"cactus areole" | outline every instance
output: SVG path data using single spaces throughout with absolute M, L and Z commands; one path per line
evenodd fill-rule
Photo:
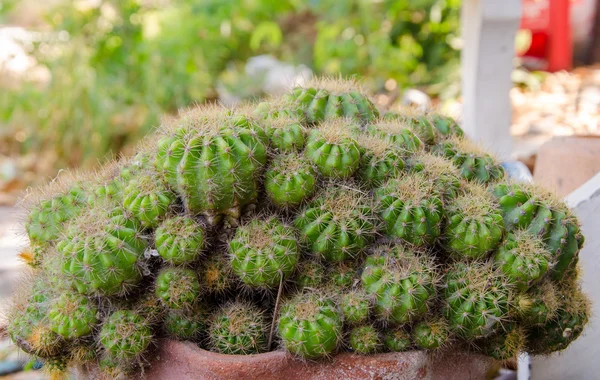
M 505 361 L 520 352 L 547 354 L 564 349 L 584 332 L 589 316 L 589 302 L 579 285 L 578 256 L 584 241 L 578 221 L 566 205 L 544 189 L 510 180 L 492 154 L 468 141 L 452 117 L 415 110 L 380 110 L 357 82 L 319 78 L 278 98 L 232 109 L 214 105 L 195 107 L 167 120 L 140 145 L 134 157 L 106 165 L 93 173 L 63 174 L 22 201 L 27 213 L 24 223 L 31 244 L 19 256 L 32 267 L 17 291 L 8 314 L 7 334 L 24 351 L 44 361 L 51 375 L 84 366 L 97 368 L 106 379 L 137 376 L 153 363 L 152 352 L 162 337 L 193 342 L 203 348 L 226 355 L 258 354 L 281 349 L 308 361 L 331 357 L 346 350 L 360 356 L 411 350 L 478 352 Z

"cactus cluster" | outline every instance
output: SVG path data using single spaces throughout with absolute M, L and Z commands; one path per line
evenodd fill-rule
M 160 336 L 191 341 L 206 349 L 225 354 L 256 354 L 280 348 L 305 359 L 318 359 L 346 350 L 362 355 L 403 350 L 473 350 L 504 361 L 523 351 L 542 355 L 564 349 L 581 334 L 589 316 L 589 302 L 580 289 L 576 260 L 584 242 L 575 216 L 555 196 L 535 186 L 511 181 L 493 156 L 467 140 L 454 120 L 445 116 L 408 110 L 381 112 L 354 81 L 322 80 L 291 90 L 286 96 L 253 106 L 230 109 L 213 106 L 196 107 L 168 120 L 137 151 L 135 157 L 109 165 L 92 176 L 84 173 L 63 176 L 23 201 L 28 214 L 25 224 L 31 245 L 20 254 L 32 268 L 8 316 L 8 335 L 26 352 L 42 359 L 53 374 L 73 366 L 92 365 L 106 378 L 126 377 L 152 361 L 152 349 Z

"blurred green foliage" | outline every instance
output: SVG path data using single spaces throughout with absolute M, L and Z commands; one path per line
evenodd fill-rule
M 215 86 L 220 77 L 225 79 L 231 67 L 241 67 L 249 57 L 268 53 L 283 61 L 307 65 L 319 74 L 358 76 L 374 91 L 412 86 L 425 88 L 429 93 L 438 94 L 450 83 L 457 80 L 459 12 L 460 0 L 311 0 L 307 1 L 295 0 L 121 0 L 83 1 L 63 1 L 46 12 L 45 27 L 53 32 L 51 41 L 35 41 L 29 49 L 32 56 L 50 71 L 50 80 L 43 83 L 25 80 L 16 85 L 0 81 L 0 128 L 19 138 L 12 142 L 0 145 L 8 153 L 51 150 L 56 152 L 57 166 L 91 164 L 130 145 L 157 125 L 161 115 L 192 104 L 216 99 Z M 241 96 L 246 95 L 240 85 Z

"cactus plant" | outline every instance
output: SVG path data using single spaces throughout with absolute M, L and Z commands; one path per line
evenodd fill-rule
M 370 207 L 361 191 L 350 188 L 335 188 L 325 190 L 297 216 L 294 222 L 295 226 L 300 230 L 303 237 L 308 243 L 312 253 L 329 261 L 338 262 L 354 257 L 370 242 L 375 232 L 375 227 Z
M 276 205 L 282 207 L 290 207 L 297 206 L 310 197 L 316 189 L 317 175 L 311 164 L 303 157 L 297 154 L 287 154 L 278 156 L 274 159 L 270 168 L 266 171 L 265 178 L 265 190 L 270 200 Z
M 553 254 L 555 263 L 552 269 L 553 279 L 560 280 L 567 271 L 574 268 L 578 259 L 578 254 L 584 243 L 584 238 L 580 231 L 577 219 L 572 214 L 564 203 L 554 195 L 545 190 L 522 184 L 512 183 L 501 183 L 494 188 L 494 193 L 498 199 L 503 215 L 506 229 L 510 231 L 514 229 L 526 229 L 543 240 L 548 250 Z
M 241 208 L 257 200 L 257 184 L 260 170 L 266 162 L 267 138 L 261 128 L 249 119 L 221 112 L 217 109 L 205 110 L 198 109 L 190 111 L 182 116 L 178 123 L 164 130 L 164 135 L 158 142 L 156 164 L 158 171 L 164 174 L 171 187 L 175 189 L 184 202 L 186 209 L 193 213 L 205 214 L 211 223 L 215 223 L 223 216 L 227 216 L 229 222 L 235 224 L 241 213 Z
M 375 311 L 379 318 L 394 324 L 402 324 L 411 322 L 426 314 L 430 304 L 436 296 L 436 284 L 438 280 L 433 261 L 422 252 L 396 244 L 379 246 L 366 260 L 362 275 L 362 284 L 366 292 L 375 297 Z
M 310 294 L 300 294 L 282 306 L 279 318 L 278 329 L 284 348 L 292 353 L 304 358 L 316 358 L 331 355 L 337 348 L 342 334 L 342 318 L 333 300 L 320 294 L 314 293 Z
M 364 326 L 356 327 L 350 331 L 348 342 L 351 350 L 356 353 L 365 355 L 375 353 L 380 350 L 382 345 L 379 332 L 372 326 L 368 325 Z
M 350 132 L 350 127 L 346 121 L 342 121 L 328 122 L 320 125 L 318 129 L 313 129 L 309 135 L 306 147 L 304 153 L 310 162 L 315 165 L 320 174 L 326 177 L 335 178 L 348 178 L 359 168 L 361 155 L 359 145 Z
M 435 148 L 435 152 L 451 160 L 460 171 L 462 177 L 468 180 L 483 183 L 495 182 L 504 178 L 504 171 L 501 165 L 497 162 L 493 156 L 487 153 L 469 141 L 462 138 L 455 138 L 438 144 Z
M 424 181 L 421 177 L 413 175 L 406 175 L 398 179 L 391 179 L 375 192 L 378 203 L 378 208 L 380 215 L 385 222 L 385 233 L 390 237 L 403 239 L 412 244 L 420 246 L 433 244 L 441 233 L 442 220 L 444 213 L 442 198 L 437 192 L 432 181 Z
M 203 226 L 192 218 L 186 215 L 180 215 L 165 220 L 155 231 L 155 243 L 156 249 L 161 258 L 172 265 L 178 265 L 190 263 L 199 258 L 204 247 L 205 240 Z
M 465 185 L 462 194 L 455 199 L 446 206 L 447 216 L 447 222 L 444 230 L 445 246 L 455 258 L 480 259 L 500 245 L 504 232 L 504 223 L 498 203 L 491 197 L 486 188 L 476 185 Z
M 208 333 L 211 347 L 218 352 L 226 354 L 253 354 L 262 352 L 267 349 L 267 337 L 268 325 L 265 323 L 263 314 L 260 310 L 249 304 L 241 302 L 234 302 L 223 307 L 220 311 L 216 313 L 211 321 L 208 329 Z
M 378 117 L 380 113 L 375 106 L 358 86 L 355 82 L 350 82 L 344 83 L 339 81 L 328 79 L 319 79 L 309 83 L 304 87 L 296 87 L 286 95 L 286 99 L 292 107 L 302 110 L 308 122 L 313 123 L 340 117 L 353 119 L 359 122 L 368 122 Z
M 100 378 L 138 378 L 149 363 L 149 348 L 167 338 L 190 341 L 223 354 L 254 354 L 282 348 L 303 359 L 323 358 L 344 350 L 362 354 L 415 349 L 438 350 L 447 347 L 507 360 L 520 351 L 543 355 L 562 350 L 581 335 L 589 316 L 589 302 L 581 290 L 578 256 L 584 241 L 577 219 L 562 201 L 540 187 L 506 180 L 502 169 L 490 154 L 469 142 L 452 118 L 416 110 L 397 110 L 382 117 L 353 81 L 319 80 L 263 103 L 229 109 L 214 105 L 193 108 L 167 120 L 135 149 L 135 156 L 109 163 L 92 175 L 83 172 L 64 175 L 22 201 L 28 215 L 25 224 L 31 243 L 18 254 L 31 267 L 7 315 L 7 334 L 21 349 L 42 360 L 54 377 L 67 373 L 70 367 L 98 368 Z
M 277 285 L 294 271 L 300 253 L 300 249 L 294 229 L 281 223 L 277 218 L 271 217 L 266 219 L 255 219 L 246 225 L 238 228 L 234 238 L 229 244 L 231 259 L 231 265 L 236 275 L 247 285 L 257 287 L 273 287 Z
M 441 348 L 447 341 L 449 337 L 449 332 L 447 324 L 443 318 L 438 318 L 440 319 L 422 321 L 415 326 L 412 331 L 412 340 L 416 346 L 423 349 L 432 350 Z
M 196 304 L 200 295 L 200 283 L 196 274 L 193 270 L 187 268 L 173 267 L 165 267 L 159 273 L 155 281 L 155 289 L 156 295 L 168 308 L 175 309 L 192 309 Z

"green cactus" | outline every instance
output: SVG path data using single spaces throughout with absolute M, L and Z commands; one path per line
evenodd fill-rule
M 138 358 L 146 351 L 153 339 L 153 333 L 149 323 L 142 315 L 132 310 L 117 310 L 108 316 L 102 326 L 99 336 L 99 342 L 107 358 L 115 360 L 119 362 Z
M 98 307 L 89 299 L 81 295 L 67 292 L 62 295 L 52 302 L 48 312 L 49 324 L 51 330 L 67 339 L 77 338 L 91 334 L 93 329 L 98 322 Z
M 224 354 L 237 355 L 257 354 L 267 350 L 267 344 L 268 324 L 265 322 L 263 312 L 252 305 L 241 302 L 234 302 L 224 306 L 213 316 L 208 329 L 208 334 L 211 348 L 216 351 Z
M 278 331 L 285 349 L 294 354 L 304 358 L 316 358 L 330 355 L 337 349 L 342 333 L 342 318 L 333 300 L 328 297 L 315 293 L 298 295 L 283 305 L 280 312 L 278 326 Z
M 398 179 L 392 179 L 388 181 L 380 188 L 375 191 L 375 197 L 377 201 L 379 213 L 385 224 L 385 232 L 388 237 L 399 238 L 417 246 L 432 245 L 441 234 L 442 220 L 444 213 L 444 208 L 441 196 L 437 192 L 433 183 L 429 181 L 424 181 L 422 177 L 415 175 L 406 175 Z
M 379 332 L 374 327 L 369 325 L 354 327 L 350 332 L 348 341 L 350 349 L 355 353 L 364 355 L 373 354 L 381 350 L 382 344 Z
M 464 137 L 464 132 L 458 124 L 452 117 L 444 115 L 438 114 L 431 114 L 429 118 L 437 130 L 442 136 L 449 137 Z
M 48 188 L 41 191 L 40 199 L 36 201 L 30 201 L 29 211 L 25 225 L 25 229 L 29 239 L 33 246 L 38 246 L 43 247 L 54 244 L 60 239 L 68 222 L 82 211 L 86 201 L 85 191 L 79 186 L 75 185 L 65 190 L 59 189 L 58 194 L 54 188 L 63 184 L 49 185 Z M 44 197 L 44 193 L 53 195 Z M 31 197 L 35 198 L 35 194 Z
M 375 296 L 375 312 L 377 316 L 387 322 L 394 324 L 402 324 L 414 321 L 425 315 L 428 311 L 431 303 L 436 297 L 436 284 L 438 280 L 433 261 L 423 252 L 397 244 L 381 245 L 366 259 L 362 275 L 362 284 L 367 294 Z
M 422 176 L 424 181 L 428 181 L 432 182 L 435 189 L 442 197 L 442 200 L 447 203 L 454 199 L 460 194 L 461 184 L 460 174 L 457 168 L 448 160 L 442 157 L 426 152 L 420 152 L 409 159 L 407 165 L 412 172 L 417 173 Z
M 310 162 L 305 158 L 297 154 L 288 154 L 275 157 L 270 167 L 266 172 L 265 177 L 265 189 L 268 197 L 274 204 L 280 207 L 290 207 L 297 206 L 310 197 L 316 189 L 317 175 Z
M 175 200 L 174 194 L 169 191 L 164 183 L 153 172 L 147 171 L 133 177 L 123 192 L 123 207 L 129 211 L 146 227 L 151 228 L 155 228 L 166 214 L 170 206 Z
M 387 328 L 383 338 L 384 345 L 387 349 L 392 352 L 401 352 L 406 351 L 410 348 L 412 344 L 410 336 L 408 332 L 402 327 Z
M 65 348 L 65 339 L 60 335 L 50 329 L 47 313 L 52 300 L 48 292 L 47 284 L 44 280 L 39 280 L 34 283 L 27 284 L 17 295 L 16 300 L 7 318 L 7 326 L 6 330 L 12 341 L 24 351 L 31 354 L 45 359 L 60 356 L 63 352 Z
M 540 283 L 525 292 L 520 292 L 515 295 L 515 301 L 511 304 L 513 316 L 526 326 L 531 326 L 542 325 L 553 319 L 557 311 L 559 305 L 554 283 L 547 278 Z
M 265 121 L 265 132 L 269 138 L 270 142 L 270 146 L 280 152 L 295 152 L 300 151 L 304 148 L 306 140 L 305 137 L 306 133 L 305 129 L 301 124 L 298 118 L 280 116 L 276 118 Z
M 369 298 L 364 291 L 355 290 L 343 294 L 340 301 L 340 309 L 344 318 L 344 322 L 351 325 L 358 325 L 364 323 L 368 320 L 371 304 Z
M 357 174 L 361 181 L 371 187 L 375 187 L 379 186 L 388 179 L 398 176 L 402 171 L 404 167 L 404 163 L 401 150 L 396 148 L 392 143 L 376 136 L 361 134 L 356 138 L 361 150 L 361 160 L 359 169 Z
M 417 347 L 428 350 L 438 349 L 444 346 L 444 344 L 449 340 L 449 331 L 447 323 L 442 317 L 438 319 L 422 321 L 415 326 L 412 331 L 412 340 Z
M 204 227 L 192 218 L 186 215 L 180 215 L 165 220 L 155 231 L 155 243 L 157 251 L 161 258 L 168 263 L 174 265 L 178 265 L 191 263 L 197 260 L 201 254 L 205 244 Z
M 231 267 L 228 256 L 223 252 L 218 251 L 211 254 L 204 260 L 203 260 L 199 269 L 199 278 L 201 282 L 201 286 L 210 294 L 223 295 L 227 290 L 231 289 L 236 282 L 236 278 Z
M 591 304 L 589 300 L 585 294 L 581 292 L 578 284 L 573 284 L 567 283 L 560 286 L 557 292 L 558 300 L 558 305 L 556 314 L 549 321 L 544 324 L 533 327 L 529 332 L 528 347 L 527 352 L 534 354 L 547 354 L 552 352 L 561 351 L 566 348 L 581 335 L 583 329 L 589 320 Z
M 375 124 L 369 125 L 367 128 L 367 132 L 371 135 L 378 137 L 392 144 L 402 153 L 406 155 L 411 155 L 423 150 L 423 143 L 419 137 L 409 128 L 404 123 L 394 122 L 380 121 Z
M 489 263 L 474 262 L 469 264 L 458 262 L 451 265 L 444 277 L 443 286 L 443 295 L 445 302 L 443 309 L 445 316 L 448 320 L 450 330 L 462 337 L 470 340 L 488 336 L 500 330 L 502 326 L 502 321 L 508 318 L 509 294 L 509 288 L 507 288 L 507 282 L 500 270 L 494 270 Z
M 200 308 L 189 311 L 183 310 L 169 310 L 166 315 L 164 321 L 164 327 L 168 335 L 180 340 L 197 340 L 206 329 L 206 316 L 204 310 Z
M 301 232 L 302 237 L 306 240 L 312 253 L 317 256 L 332 262 L 338 262 L 354 257 L 360 253 L 372 239 L 375 232 L 374 220 L 370 213 L 372 209 L 361 191 L 349 188 L 329 188 L 322 193 L 299 214 L 293 223 Z
M 434 151 L 438 154 L 451 160 L 459 170 L 462 177 L 468 180 L 481 183 L 486 183 L 495 182 L 504 178 L 504 171 L 501 165 L 497 162 L 495 158 L 464 138 L 454 138 L 436 145 Z
M 285 225 L 274 217 L 263 219 L 254 219 L 248 224 L 238 228 L 234 238 L 229 244 L 229 253 L 231 257 L 231 265 L 235 274 L 247 285 L 253 287 L 273 287 L 278 286 L 280 282 L 292 274 L 295 269 L 300 253 L 300 247 L 297 240 L 296 233 L 293 228 Z
M 241 208 L 256 201 L 257 195 L 258 178 L 267 156 L 267 138 L 263 131 L 247 118 L 231 115 L 221 111 L 217 108 L 200 108 L 188 112 L 181 117 L 177 125 L 162 130 L 163 137 L 158 141 L 158 149 L 156 164 L 158 171 L 164 174 L 171 187 L 175 189 L 184 202 L 186 208 L 190 213 L 205 214 L 211 224 L 218 222 L 223 215 L 227 216 L 230 223 L 235 224 L 241 213 Z
M 584 243 L 584 238 L 580 231 L 578 221 L 569 210 L 567 206 L 554 195 L 542 189 L 536 188 L 530 185 L 513 183 L 501 183 L 494 188 L 494 194 L 498 199 L 503 215 L 507 231 L 518 229 L 527 229 L 530 233 L 539 237 L 543 240 L 547 248 L 553 255 L 554 265 L 552 269 L 552 277 L 556 280 L 561 280 L 565 273 L 574 268 L 578 260 L 578 254 Z
M 248 114 L 266 123 L 279 118 L 290 118 L 298 121 L 302 124 L 307 124 L 306 118 L 302 109 L 293 105 L 283 99 L 274 98 L 264 102 L 259 103 L 251 112 L 248 112 Z
M 525 291 L 544 276 L 550 267 L 551 253 L 544 248 L 542 240 L 531 234 L 527 231 L 517 230 L 508 234 L 505 240 L 495 253 L 494 258 L 495 265 L 499 267 L 516 289 Z
M 375 119 L 379 116 L 379 112 L 375 106 L 363 92 L 359 90 L 357 85 L 353 82 L 344 83 L 339 81 L 331 80 L 318 80 L 308 84 L 306 88 L 296 87 L 286 95 L 286 100 L 291 104 L 304 112 L 306 118 L 309 123 L 316 123 L 334 118 L 348 118 L 360 122 L 368 122 Z
M 324 268 L 322 264 L 315 260 L 302 260 L 298 266 L 297 270 L 297 274 L 295 280 L 296 287 L 300 290 L 307 288 L 315 289 L 319 287 L 324 281 L 326 273 Z
M 447 221 L 444 231 L 445 246 L 453 257 L 457 259 L 478 259 L 484 257 L 500 245 L 504 231 L 504 223 L 499 206 L 493 197 L 488 193 L 486 188 L 474 184 L 464 185 L 462 194 L 446 205 Z
M 504 330 L 484 340 L 481 344 L 482 351 L 487 355 L 497 360 L 507 360 L 515 358 L 526 347 L 526 333 L 523 328 L 513 323 L 506 325 Z
M 313 129 L 309 136 L 304 154 L 311 163 L 315 165 L 320 174 L 326 177 L 335 178 L 349 178 L 359 167 L 361 158 L 359 145 L 355 139 L 353 138 L 345 120 L 330 122 L 323 124 L 317 129 Z
M 95 207 L 88 210 L 69 224 L 65 236 L 57 245 L 57 250 L 60 255 L 62 274 L 78 292 L 87 295 L 99 295 L 108 296 L 125 294 L 141 280 L 142 276 L 141 266 L 144 252 L 148 245 L 144 238 L 141 225 L 121 208 L 99 203 Z
M 328 274 L 329 281 L 332 285 L 338 289 L 349 288 L 351 287 L 360 280 L 356 269 L 352 263 L 345 262 L 341 262 L 330 266 Z
M 201 287 L 196 273 L 192 270 L 187 268 L 173 267 L 165 267 L 159 273 L 155 281 L 155 291 L 156 295 L 168 308 L 175 309 L 191 309 L 195 306 L 200 294 Z

